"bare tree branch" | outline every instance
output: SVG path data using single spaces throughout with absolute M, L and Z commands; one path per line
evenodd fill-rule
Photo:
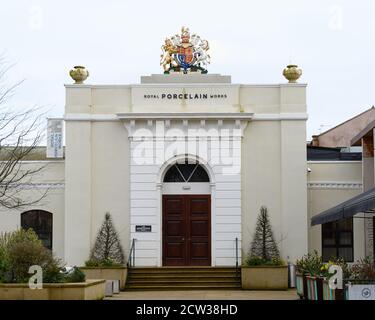
M 271 225 L 268 214 L 268 210 L 264 205 L 260 209 L 260 213 L 257 220 L 256 228 L 254 237 L 251 245 L 250 254 L 252 256 L 260 257 L 266 261 L 270 260 L 274 258 L 279 258 L 280 254 L 278 249 L 277 244 L 274 239 L 274 237 Z
M 94 246 L 91 251 L 90 259 L 94 261 L 103 262 L 109 260 L 115 263 L 120 264 L 124 264 L 125 259 L 119 236 L 115 228 L 110 214 L 107 212 L 105 215 L 105 219 L 98 233 Z
M 22 191 L 22 185 L 32 185 L 39 173 L 47 166 L 37 163 L 30 165 L 26 165 L 24 161 L 28 159 L 35 151 L 44 138 L 46 112 L 40 107 L 33 107 L 20 111 L 9 106 L 9 100 L 23 81 L 21 81 L 9 86 L 5 86 L 5 79 L 7 72 L 14 66 L 6 64 L 4 58 L 0 56 L 0 206 L 10 209 L 12 209 L 34 205 L 40 201 L 46 196 L 48 189 L 40 194 L 34 190 L 26 196 Z

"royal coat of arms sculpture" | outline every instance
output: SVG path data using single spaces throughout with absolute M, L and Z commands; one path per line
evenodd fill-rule
M 210 62 L 210 57 L 207 52 L 209 49 L 209 44 L 207 40 L 201 39 L 199 35 L 194 34 L 190 35 L 189 28 L 183 27 L 182 26 L 181 35 L 177 34 L 169 38 L 165 38 L 165 43 L 162 47 L 163 54 L 161 56 L 160 64 L 163 68 L 165 74 L 169 74 L 171 71 L 187 73 L 189 72 L 196 72 L 207 73 L 207 66 Z

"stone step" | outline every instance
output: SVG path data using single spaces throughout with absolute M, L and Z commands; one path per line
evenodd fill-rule
M 133 279 L 167 279 L 169 278 L 174 279 L 178 278 L 185 279 L 183 278 L 190 279 L 200 279 L 204 278 L 221 280 L 222 279 L 239 279 L 240 277 L 239 275 L 233 274 L 211 274 L 207 275 L 199 274 L 189 274 L 181 273 L 179 274 L 132 274 L 128 276 L 132 278 Z
M 163 267 L 159 268 L 151 267 L 137 267 L 128 269 L 128 276 L 126 290 L 209 290 L 232 289 L 241 289 L 240 271 L 232 267 Z
M 203 273 L 207 274 L 212 273 L 236 273 L 236 269 L 232 268 L 228 268 L 224 269 L 220 268 L 203 268 L 205 269 L 197 268 L 149 268 L 151 269 L 143 268 L 129 268 L 128 272 L 133 274 L 140 273 L 144 273 L 148 274 L 155 273 L 165 273 L 169 274 L 176 273 L 187 273 L 185 272 L 194 273 Z
M 232 274 L 216 274 L 218 273 L 212 274 L 191 274 L 187 273 L 169 274 L 160 274 L 156 273 L 152 274 L 144 274 L 138 273 L 140 274 L 128 274 L 129 277 L 136 278 L 185 278 L 183 277 L 195 279 L 196 278 L 213 278 L 224 279 L 228 278 L 231 279 L 240 278 L 240 275 Z
M 236 268 L 234 267 L 221 267 L 201 266 L 164 266 L 162 267 L 133 267 L 129 269 L 132 270 L 136 270 L 134 271 L 141 270 L 145 270 L 149 271 L 156 270 L 162 271 L 177 270 L 204 270 L 208 271 L 213 270 L 222 270 L 226 271 L 231 270 L 236 270 Z
M 184 278 L 186 279 L 173 279 L 171 278 L 167 279 L 163 278 L 155 279 L 147 279 L 149 278 L 137 279 L 132 278 L 127 282 L 130 284 L 140 284 L 145 283 L 143 284 L 168 283 L 172 284 L 175 283 L 202 283 L 200 284 L 207 283 L 240 283 L 240 280 L 232 279 L 210 279 L 206 278 L 196 279 Z
M 137 285 L 131 284 L 133 285 L 127 285 L 126 290 L 132 290 L 136 291 L 151 290 L 157 291 L 158 290 L 172 290 L 170 291 L 179 290 L 241 290 L 241 284 L 226 284 L 204 285 L 200 284 L 194 285 L 190 284 L 186 285 L 159 285 L 155 286 L 149 285 Z

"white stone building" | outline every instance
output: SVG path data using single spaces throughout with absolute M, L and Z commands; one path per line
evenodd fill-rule
M 25 194 L 49 188 L 47 196 L 42 202 L 21 212 L 1 212 L 0 231 L 11 230 L 31 222 L 26 215 L 41 220 L 49 218 L 50 231 L 41 231 L 46 243 L 69 264 L 82 265 L 88 256 L 105 213 L 110 211 L 127 255 L 132 241 L 136 238 L 136 266 L 189 265 L 232 266 L 248 252 L 260 207 L 267 206 L 274 231 L 283 258 L 293 260 L 308 252 L 309 224 L 308 217 L 306 143 L 306 85 L 297 83 L 277 84 L 232 84 L 229 76 L 210 74 L 176 74 L 141 77 L 141 83 L 133 85 L 90 85 L 82 84 L 66 85 L 65 126 L 65 158 L 25 162 L 26 166 L 49 164 L 32 185 L 23 186 Z M 236 255 L 236 238 L 240 249 Z

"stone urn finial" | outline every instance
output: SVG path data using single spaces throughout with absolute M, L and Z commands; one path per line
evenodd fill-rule
M 283 74 L 285 78 L 290 82 L 288 83 L 296 83 L 302 74 L 302 70 L 296 65 L 292 64 L 290 64 L 283 70 Z
M 74 66 L 74 67 L 69 73 L 71 77 L 75 82 L 75 84 L 83 84 L 83 83 L 87 78 L 89 75 L 89 71 L 83 66 Z

